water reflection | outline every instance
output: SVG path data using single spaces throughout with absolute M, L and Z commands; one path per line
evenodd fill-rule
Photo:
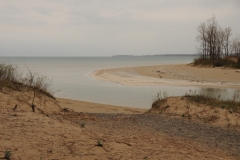
M 200 88 L 197 90 L 190 90 L 186 93 L 189 94 L 194 94 L 203 95 L 208 97 L 215 98 L 221 100 L 229 100 L 238 101 L 239 103 L 240 99 L 240 90 L 236 89 L 216 88 Z
M 221 99 L 233 99 L 234 95 L 239 94 L 239 90 L 231 89 L 205 88 L 189 86 L 126 86 L 118 84 L 112 82 L 102 81 L 89 77 L 88 74 L 96 70 L 102 69 L 135 66 L 143 66 L 161 64 L 183 64 L 190 63 L 195 57 L 191 56 L 182 58 L 181 56 L 160 56 L 158 57 L 128 57 L 124 59 L 120 57 L 120 59 L 116 57 L 94 57 L 88 58 L 84 57 L 66 58 L 53 58 L 45 57 L 40 58 L 36 57 L 25 58 L 13 57 L 1 57 L 1 61 L 17 64 L 22 69 L 26 69 L 25 65 L 29 67 L 33 73 L 38 73 L 48 77 L 48 78 L 53 80 L 53 91 L 61 90 L 60 92 L 56 92 L 55 96 L 59 97 L 87 101 L 100 103 L 139 108 L 150 108 L 154 98 L 159 91 L 164 92 L 164 91 L 170 96 L 182 96 L 191 90 L 197 94 L 199 93 L 203 93 L 216 98 L 220 95 Z

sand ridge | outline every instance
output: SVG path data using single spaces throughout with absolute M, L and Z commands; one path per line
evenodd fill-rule
M 165 65 L 145 66 L 133 67 L 121 68 L 107 69 L 95 71 L 89 75 L 100 80 L 110 81 L 118 83 L 125 85 L 135 85 L 142 86 L 140 85 L 148 86 L 157 85 L 180 86 L 198 86 L 207 87 L 230 88 L 240 88 L 240 69 L 216 68 L 212 68 L 194 67 L 190 65 L 183 64 L 177 65 Z

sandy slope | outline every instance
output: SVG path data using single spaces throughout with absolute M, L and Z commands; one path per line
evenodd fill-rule
M 232 159 L 237 160 L 240 156 L 238 154 L 240 150 L 240 134 L 238 131 L 212 127 L 207 124 L 199 124 L 188 120 L 171 118 L 152 113 L 142 114 L 134 114 L 143 112 L 143 110 L 124 108 L 114 106 L 63 99 L 58 99 L 60 103 L 48 97 L 41 96 L 42 106 L 37 100 L 37 106 L 45 111 L 45 115 L 38 111 L 33 113 L 27 105 L 19 102 L 5 90 L 4 93 L 0 92 L 0 158 L 4 156 L 4 151 L 11 151 L 12 155 L 11 160 L 22 160 L 29 159 L 34 160 L 61 159 L 59 160 L 84 159 L 88 160 L 95 159 L 186 159 L 208 159 L 219 160 Z M 69 111 L 65 112 L 59 107 L 67 108 L 82 112 L 78 113 Z M 104 146 L 102 147 L 97 146 L 99 140 Z M 12 110 L 16 104 L 19 104 L 16 110 Z M 85 128 L 80 127 L 84 122 Z M 92 113 L 82 113 L 84 112 L 94 112 Z
M 194 67 L 190 65 L 159 65 L 155 66 L 147 66 L 133 67 L 110 69 L 94 71 L 91 75 L 93 77 L 101 80 L 105 80 L 120 83 L 126 85 L 166 85 L 189 86 L 202 86 L 207 87 L 230 88 L 240 88 L 240 69 L 214 68 L 208 68 Z

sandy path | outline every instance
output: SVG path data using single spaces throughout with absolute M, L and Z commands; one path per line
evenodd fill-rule
M 205 68 L 195 67 L 188 65 L 159 65 L 155 66 L 148 66 L 132 67 L 111 69 L 103 70 L 99 70 L 92 73 L 91 76 L 98 79 L 120 83 L 126 85 L 166 85 L 175 86 L 173 85 L 182 86 L 200 86 L 207 87 L 230 88 L 236 88 L 240 89 L 240 69 L 211 68 Z
M 240 132 L 233 130 L 228 130 L 212 126 L 178 118 L 171 118 L 160 115 L 152 114 L 124 115 L 126 114 L 77 114 L 69 119 L 77 123 L 86 123 L 86 129 L 92 132 L 98 133 L 98 136 L 102 139 L 105 151 L 105 155 L 115 159 L 232 159 L 234 156 L 237 160 L 240 156 Z M 79 117 L 87 117 L 80 120 Z M 113 145 L 120 148 L 113 148 L 112 143 Z

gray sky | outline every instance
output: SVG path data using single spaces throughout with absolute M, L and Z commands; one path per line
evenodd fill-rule
M 0 0 L 0 56 L 100 56 L 123 55 L 142 55 L 165 54 L 192 54 L 196 53 L 196 43 L 195 38 L 197 34 L 196 28 L 201 23 L 215 15 L 219 23 L 222 27 L 226 27 L 230 26 L 233 30 L 233 36 L 240 32 L 240 0 L 34 0 Z

